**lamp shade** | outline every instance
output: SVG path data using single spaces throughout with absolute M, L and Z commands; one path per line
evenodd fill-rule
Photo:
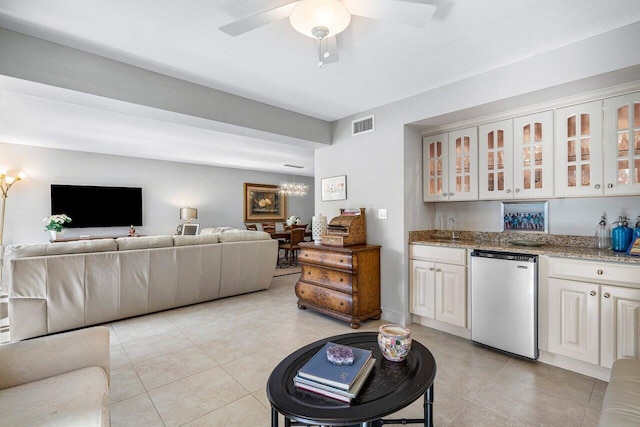
M 180 209 L 180 219 L 190 221 L 190 220 L 197 219 L 197 208 L 185 207 Z
M 351 19 L 351 15 L 347 8 L 338 0 L 304 0 L 297 5 L 292 11 L 290 15 L 290 22 L 294 29 L 303 34 L 309 37 L 315 38 L 317 37 L 312 30 L 318 27 L 325 27 L 328 31 L 328 36 L 333 36 L 343 31 L 349 24 Z

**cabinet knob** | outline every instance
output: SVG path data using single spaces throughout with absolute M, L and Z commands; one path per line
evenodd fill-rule
M 601 185 L 600 187 L 600 184 L 595 184 L 595 189 L 600 189 Z
M 436 269 L 434 267 L 430 267 L 429 270 L 429 271 L 433 271 Z
M 596 292 L 592 290 L 591 292 L 590 290 L 590 295 L 593 296 L 597 295 L 596 294 Z
M 597 272 L 598 275 L 603 275 L 603 271 L 602 269 L 598 269 Z
M 436 268 L 435 270 L 436 272 L 440 272 L 443 271 L 439 268 Z
M 508 189 L 507 188 L 506 193 L 510 193 L 511 191 L 512 190 Z
M 456 193 L 450 193 L 447 195 L 452 196 L 456 195 L 454 194 Z
M 520 191 L 519 187 L 518 189 L 517 187 L 515 190 L 516 193 L 519 193 Z
M 611 187 L 612 189 L 614 185 L 612 183 L 608 183 L 610 184 L 607 184 L 607 188 L 611 189 Z
M 603 296 L 605 297 L 603 298 L 610 298 L 610 293 L 606 292 L 605 292 Z
M 447 197 L 449 195 L 446 193 L 442 193 L 443 198 L 444 197 Z

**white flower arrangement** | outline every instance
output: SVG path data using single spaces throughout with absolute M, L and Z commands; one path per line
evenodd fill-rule
M 294 225 L 300 224 L 301 219 L 297 216 L 293 215 L 287 218 L 287 225 Z
M 52 215 L 45 218 L 42 221 L 46 223 L 45 230 L 48 231 L 53 231 L 60 232 L 64 228 L 64 224 L 69 223 L 73 220 L 65 214 L 58 214 L 56 215 Z

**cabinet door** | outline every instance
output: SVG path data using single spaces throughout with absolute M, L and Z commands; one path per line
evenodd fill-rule
M 604 154 L 605 194 L 640 194 L 640 91 L 632 94 L 612 98 L 604 100 L 604 122 L 605 126 L 604 137 Z
M 435 319 L 435 266 L 433 262 L 417 260 L 410 260 L 411 279 L 410 286 L 410 312 L 422 316 Z
M 513 123 L 511 119 L 483 125 L 479 127 L 478 172 L 479 198 L 484 200 L 491 199 L 505 199 L 513 197 L 512 189 L 513 177 Z
M 447 200 L 449 183 L 448 182 L 448 134 L 443 134 L 426 137 L 423 140 L 423 199 L 425 202 L 432 201 L 440 201 Z
M 477 200 L 478 196 L 477 169 L 478 148 L 477 143 L 477 127 L 466 129 L 449 133 L 449 179 L 448 200 Z
M 601 309 L 602 320 L 601 327 L 601 365 L 609 369 L 615 359 L 626 358 L 640 359 L 640 289 L 635 289 L 607 286 L 602 286 Z
M 462 327 L 466 327 L 466 268 L 463 266 L 444 264 L 435 264 L 436 277 L 435 292 L 435 319 Z
M 522 198 L 549 197 L 553 196 L 553 111 L 547 111 L 531 115 L 515 118 L 513 122 L 514 136 L 514 159 L 513 174 L 514 198 Z
M 603 174 L 602 113 L 602 100 L 558 109 L 555 114 L 556 137 L 555 142 L 555 174 L 554 179 L 556 196 L 598 196 L 604 193 Z
M 549 278 L 548 287 L 548 351 L 594 364 L 599 364 L 599 286 L 591 283 Z

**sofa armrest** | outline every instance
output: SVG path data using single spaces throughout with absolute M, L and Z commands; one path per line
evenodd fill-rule
M 5 344 L 0 346 L 0 365 L 2 372 L 0 376 L 0 389 L 4 389 L 73 371 L 81 368 L 95 366 L 101 367 L 105 372 L 108 380 L 109 376 L 110 355 L 109 330 L 106 326 L 89 328 L 12 343 Z

